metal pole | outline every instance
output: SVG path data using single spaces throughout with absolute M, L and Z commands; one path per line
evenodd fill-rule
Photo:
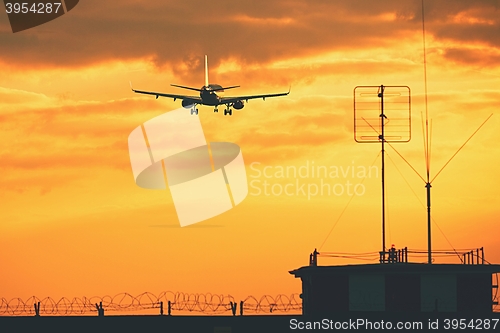
M 381 112 L 380 116 L 381 128 L 381 135 L 378 137 L 381 141 L 382 169 L 382 226 L 382 251 L 384 255 L 383 259 L 385 263 L 385 252 L 386 248 L 385 241 L 385 151 L 384 142 L 385 144 L 384 129 L 385 118 L 384 111 L 384 90 L 385 88 L 382 84 L 380 87 L 380 92 L 378 96 L 381 100 Z
M 431 190 L 431 186 L 430 182 L 426 182 L 427 194 L 427 218 L 428 238 L 428 264 L 432 264 L 432 259 L 431 240 L 431 193 L 430 188 Z

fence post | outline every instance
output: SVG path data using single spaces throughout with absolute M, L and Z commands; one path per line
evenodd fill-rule
M 237 303 L 235 302 L 234 304 L 231 300 L 230 303 L 231 309 L 233 316 L 236 316 L 237 307 Z
M 169 299 L 168 304 L 168 310 L 167 308 L 168 312 L 167 311 L 169 317 L 170 315 L 171 317 L 171 302 Z
M 40 302 L 36 303 L 34 303 L 35 315 L 37 317 L 41 316 L 40 315 Z
M 244 302 L 242 301 L 240 301 L 240 316 L 243 316 L 243 308 Z
M 104 310 L 102 306 L 102 300 L 99 304 L 98 306 L 97 302 L 95 305 L 98 312 L 98 316 L 101 317 L 105 316 L 104 315 Z
M 163 301 L 160 301 L 160 314 L 162 317 L 164 313 L 163 308 Z

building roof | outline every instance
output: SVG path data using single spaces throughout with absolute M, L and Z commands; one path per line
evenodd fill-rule
M 500 265 L 496 264 L 442 264 L 404 263 L 381 264 L 377 263 L 375 264 L 343 265 L 329 266 L 304 266 L 288 272 L 298 277 L 321 274 L 394 274 L 484 274 L 486 273 L 491 274 L 500 272 Z

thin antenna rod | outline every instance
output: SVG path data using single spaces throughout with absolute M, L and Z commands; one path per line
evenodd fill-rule
M 429 142 L 428 119 L 428 104 L 427 81 L 427 72 L 426 49 L 425 31 L 424 8 L 424 0 L 421 1 L 422 7 L 422 26 L 423 46 L 424 68 L 424 81 L 425 103 L 426 116 L 425 119 L 425 133 L 424 140 L 426 164 L 426 176 L 427 181 L 425 186 L 427 190 L 427 225 L 428 233 L 427 237 L 428 245 L 428 264 L 432 264 L 431 229 L 431 203 L 430 192 L 431 184 L 429 180 L 430 178 L 429 151 Z
M 432 118 L 430 121 L 429 144 L 428 156 L 429 160 L 429 171 L 431 166 L 432 146 Z
M 424 68 L 424 80 L 425 102 L 425 110 L 426 114 L 425 121 L 426 128 L 425 133 L 425 152 L 426 164 L 427 180 L 429 181 L 430 174 L 429 157 L 428 155 L 429 151 L 429 144 L 428 121 L 428 100 L 427 77 L 427 72 L 426 49 L 425 27 L 424 12 L 424 0 L 422 0 L 422 24 L 423 46 Z
M 407 163 L 407 164 L 417 175 L 424 183 L 426 182 L 422 176 L 416 170 L 397 150 L 390 142 L 386 142 L 400 157 L 403 161 Z M 380 134 L 366 119 L 362 117 L 361 119 L 363 119 L 367 124 L 369 126 L 378 134 L 376 135 L 380 135 Z
M 421 113 L 421 124 L 423 141 L 424 155 L 424 160 L 426 168 L 427 168 L 427 159 L 428 159 L 427 155 L 427 151 L 426 147 L 427 147 L 425 131 L 425 121 L 424 116 L 422 110 Z M 426 182 L 424 179 L 424 183 Z
M 408 161 L 394 148 L 394 146 L 389 143 L 388 144 L 398 155 L 399 156 L 404 160 L 407 164 L 417 175 L 425 184 L 425 180 L 424 179 Z
M 451 161 L 459 152 L 472 138 L 483 126 L 493 115 L 493 112 L 476 130 L 465 142 L 445 164 L 432 180 L 431 183 L 434 181 L 441 172 Z

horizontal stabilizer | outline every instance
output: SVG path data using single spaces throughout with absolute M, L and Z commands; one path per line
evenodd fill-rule
M 212 89 L 212 91 L 219 91 L 231 89 L 241 87 L 239 86 L 232 86 L 228 87 L 224 87 Z
M 170 85 L 172 86 L 185 89 L 192 90 L 196 91 L 201 92 L 201 89 L 197 88 L 190 87 L 178 85 L 172 84 Z

